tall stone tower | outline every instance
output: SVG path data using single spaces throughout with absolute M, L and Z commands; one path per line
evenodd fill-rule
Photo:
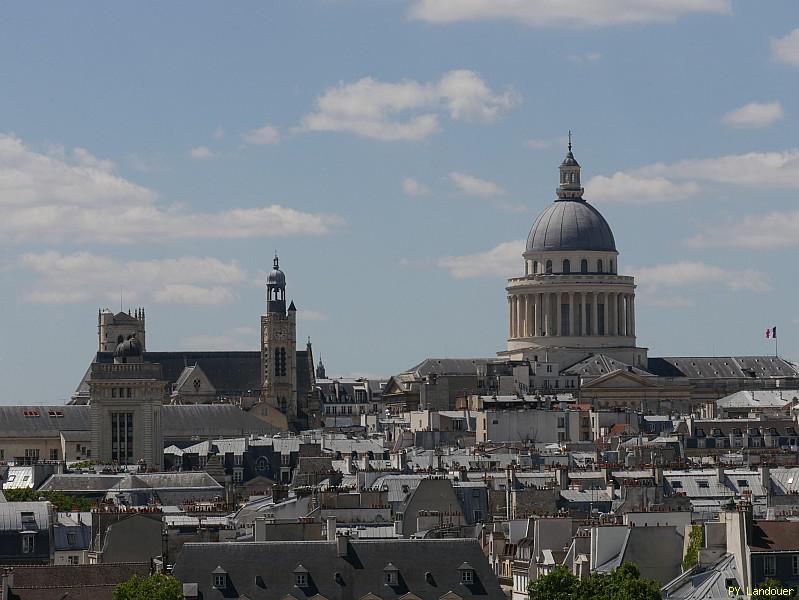
M 89 379 L 92 438 L 92 459 L 99 462 L 126 465 L 146 464 L 146 468 L 163 469 L 163 437 L 161 413 L 167 383 L 163 379 L 160 365 L 143 361 L 143 345 L 133 335 L 116 346 L 113 364 L 95 362 L 91 365 Z
M 261 330 L 262 396 L 264 400 L 274 405 L 286 415 L 289 423 L 295 423 L 297 419 L 296 310 L 293 301 L 286 310 L 285 286 L 286 282 L 284 273 L 280 270 L 278 255 L 274 256 L 273 270 L 267 275 L 267 313 L 261 317 Z
M 142 347 L 143 351 L 146 351 L 145 325 L 145 313 L 144 308 L 137 308 L 133 313 L 120 311 L 117 315 L 107 308 L 98 312 L 98 352 L 114 352 L 118 345 L 134 335 Z
M 508 303 L 508 350 L 499 354 L 512 358 L 557 362 L 566 367 L 593 354 L 604 354 L 633 366 L 646 368 L 647 349 L 636 345 L 635 316 L 635 286 L 634 277 L 618 274 L 618 253 L 610 226 L 598 210 L 583 198 L 584 189 L 581 185 L 581 168 L 573 154 L 570 139 L 567 154 L 559 168 L 560 180 L 556 199 L 546 208 L 532 225 L 523 256 L 525 274 L 509 279 L 506 287 Z

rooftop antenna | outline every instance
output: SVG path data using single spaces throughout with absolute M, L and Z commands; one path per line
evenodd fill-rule
M 571 137 L 572 139 L 572 134 L 571 130 L 568 130 L 568 151 L 571 152 L 572 150 L 572 144 Z
M 120 286 L 120 312 L 124 312 L 123 303 L 123 286 Z

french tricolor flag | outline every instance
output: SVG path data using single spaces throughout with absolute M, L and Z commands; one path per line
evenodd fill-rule
M 778 327 L 774 326 L 773 327 L 767 328 L 765 334 L 766 339 L 776 339 L 777 337 L 777 328 Z

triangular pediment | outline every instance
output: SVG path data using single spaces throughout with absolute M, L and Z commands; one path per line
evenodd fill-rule
M 422 600 L 420 597 L 410 592 L 400 597 L 400 600 Z
M 647 378 L 634 373 L 619 369 L 596 378 L 583 384 L 581 388 L 624 388 L 635 389 L 643 387 L 649 388 L 655 387 L 656 383 Z
M 462 600 L 462 597 L 452 591 L 450 591 L 445 594 L 441 596 L 439 600 Z
M 368 593 L 360 598 L 359 600 L 382 600 L 380 597 L 372 593 Z

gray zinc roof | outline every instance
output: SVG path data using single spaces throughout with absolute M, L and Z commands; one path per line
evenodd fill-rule
M 581 199 L 555 201 L 541 213 L 533 224 L 528 236 L 526 248 L 527 252 L 571 250 L 600 251 L 616 252 L 615 241 L 610 226 L 596 208 Z
M 185 544 L 173 570 L 174 576 L 183 583 L 197 583 L 202 597 L 207 600 L 229 597 L 232 591 L 238 597 L 258 598 L 311 597 L 317 595 L 328 598 L 364 598 L 371 592 L 386 600 L 414 594 L 420 598 L 439 598 L 452 591 L 464 599 L 479 598 L 489 600 L 501 600 L 505 597 L 477 541 L 470 539 L 448 539 L 444 540 L 350 540 L 344 557 L 337 555 L 336 544 L 324 541 L 243 543 Z M 212 587 L 211 571 L 219 565 L 228 573 L 228 590 L 219 590 Z M 458 567 L 466 561 L 474 568 L 474 583 L 463 585 Z M 295 570 L 301 565 L 308 571 L 308 588 L 300 589 L 295 586 Z M 386 586 L 384 570 L 390 563 L 398 569 L 398 585 Z

